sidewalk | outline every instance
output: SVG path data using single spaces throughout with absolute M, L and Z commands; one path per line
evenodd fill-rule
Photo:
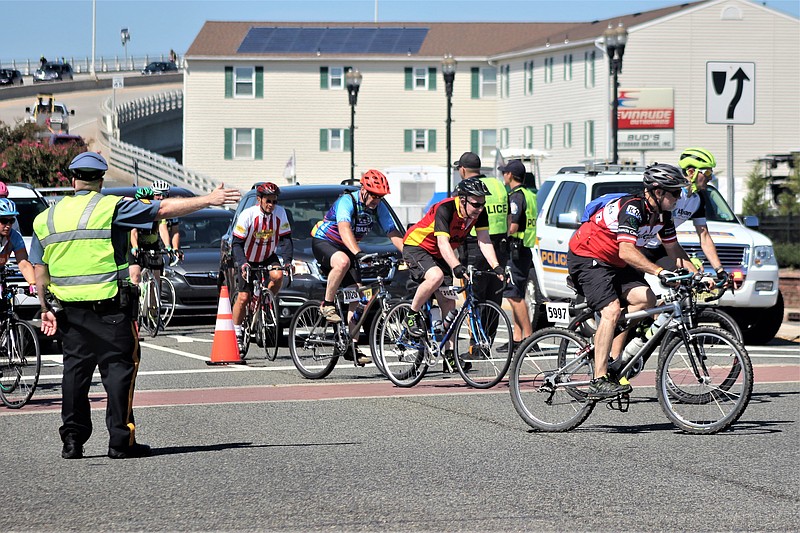
M 775 337 L 778 338 L 794 342 L 800 343 L 800 308 L 785 308 L 784 320 Z

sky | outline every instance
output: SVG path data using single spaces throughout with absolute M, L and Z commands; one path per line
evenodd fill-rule
M 131 57 L 167 55 L 172 48 L 180 55 L 186 51 L 206 21 L 336 21 L 373 22 L 376 14 L 379 22 L 425 21 L 436 22 L 569 22 L 602 19 L 679 4 L 680 0 L 322 0 L 96 0 L 96 57 L 126 56 L 120 37 L 121 28 L 127 28 L 130 35 L 126 54 Z M 92 48 L 92 0 L 0 0 L 3 28 L 0 34 L 0 64 L 44 57 L 90 57 Z M 800 0 L 768 0 L 760 3 L 800 19 Z

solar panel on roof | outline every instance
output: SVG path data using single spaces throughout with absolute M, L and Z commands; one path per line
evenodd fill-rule
M 236 53 L 314 53 L 318 51 L 326 53 L 402 54 L 418 52 L 428 32 L 428 28 L 351 28 L 285 27 L 275 28 L 253 27 L 248 32 Z

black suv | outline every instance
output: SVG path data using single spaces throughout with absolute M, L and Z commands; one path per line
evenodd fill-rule
M 33 78 L 33 83 L 55 81 L 73 80 L 73 71 L 71 65 L 68 63 L 48 62 L 35 71 Z
M 163 74 L 178 71 L 177 65 L 173 62 L 158 61 L 149 63 L 141 72 L 142 75 Z
M 11 69 L 0 69 L 0 85 L 20 85 L 20 86 L 24 84 L 22 75 L 19 70 Z
M 358 185 L 298 185 L 281 188 L 279 203 L 286 211 L 291 224 L 294 248 L 293 261 L 295 272 L 291 285 L 285 282 L 278 296 L 281 326 L 287 326 L 296 309 L 308 300 L 323 300 L 326 284 L 326 277 L 322 275 L 311 250 L 311 230 L 342 193 L 360 190 Z M 230 227 L 221 241 L 220 284 L 227 283 L 232 303 L 236 294 L 236 270 L 231 253 L 232 231 L 238 217 L 243 210 L 256 204 L 256 183 L 243 197 L 237 209 Z M 361 249 L 368 253 L 395 251 L 400 254 L 378 224 L 360 243 Z M 389 291 L 397 298 L 406 297 L 407 270 L 399 270 L 394 278 L 388 282 Z M 362 272 L 362 282 L 367 283 L 373 282 L 378 275 L 386 276 L 389 272 L 387 267 L 381 270 L 369 269 Z M 387 205 L 399 229 L 403 227 L 393 210 Z

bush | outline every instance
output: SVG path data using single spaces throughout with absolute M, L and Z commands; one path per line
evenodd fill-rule
M 777 261 L 780 268 L 793 268 L 800 269 L 800 248 L 796 244 L 786 243 L 774 243 L 773 245 Z
M 40 129 L 31 124 L 19 124 L 14 128 L 10 128 L 4 124 L 0 123 L 0 180 L 8 183 L 17 182 L 29 183 L 36 187 L 70 186 L 70 181 L 67 175 L 67 169 L 72 159 L 79 153 L 85 151 L 85 147 L 81 147 L 74 144 L 51 146 L 48 142 L 37 139 L 37 135 Z

